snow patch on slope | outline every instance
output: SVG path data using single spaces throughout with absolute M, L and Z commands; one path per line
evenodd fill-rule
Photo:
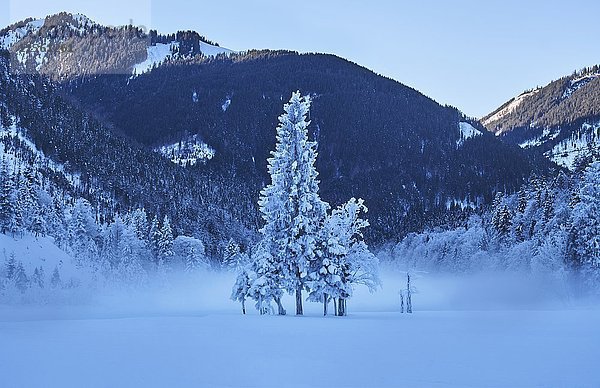
M 570 85 L 564 92 L 561 99 L 565 99 L 569 97 L 576 91 L 590 82 L 599 76 L 600 76 L 600 73 L 596 73 L 592 74 L 588 74 L 584 76 L 574 79 L 570 81 Z
M 39 168 L 45 167 L 56 173 L 61 175 L 74 187 L 80 186 L 80 175 L 76 173 L 70 173 L 65 170 L 64 165 L 55 162 L 49 158 L 47 158 L 43 152 L 37 148 L 35 144 L 25 137 L 22 132 L 14 124 L 11 127 L 7 128 L 0 127 L 0 140 L 6 138 L 16 138 L 36 156 L 34 164 Z M 2 142 L 0 141 L 0 157 L 4 158 L 8 162 L 9 172 L 12 169 L 23 168 L 15 162 L 19 159 L 16 158 L 13 150 L 7 150 Z
M 149 71 L 156 65 L 157 66 L 162 63 L 173 54 L 173 50 L 179 46 L 179 43 L 175 42 L 173 42 L 166 44 L 156 43 L 156 45 L 147 47 L 147 55 L 146 60 L 142 62 L 135 65 L 133 69 L 133 76 L 139 75 Z
M 600 122 L 592 124 L 584 123 L 579 130 L 573 132 L 570 137 L 558 143 L 549 151 L 545 152 L 545 156 L 549 158 L 557 164 L 572 170 L 575 166 L 575 162 L 578 158 L 583 157 L 594 151 L 600 151 Z
M 227 96 L 225 100 L 221 107 L 223 111 L 225 113 L 231 104 L 231 97 Z
M 26 36 L 30 34 L 36 33 L 45 23 L 45 19 L 36 19 L 29 22 L 24 26 L 7 31 L 3 36 L 0 36 L 0 48 L 7 50 L 13 46 Z
M 520 147 L 526 149 L 528 148 L 540 146 L 546 142 L 554 140 L 560 133 L 560 128 L 551 129 L 549 128 L 545 128 L 540 136 L 534 137 L 518 144 Z
M 194 166 L 200 163 L 205 163 L 213 158 L 216 152 L 212 147 L 200 140 L 198 136 L 194 135 L 190 139 L 172 144 L 159 147 L 155 150 L 174 163 L 184 167 L 190 166 Z
M 472 125 L 466 122 L 459 122 L 459 126 L 460 136 L 458 140 L 456 142 L 457 148 L 463 145 L 466 140 L 477 136 L 481 136 L 482 132 L 473 127 Z
M 483 119 L 481 122 L 486 127 L 491 124 L 501 119 L 507 115 L 515 111 L 518 106 L 522 104 L 525 99 L 536 94 L 541 88 L 532 91 L 523 93 L 516 97 L 512 99 L 502 107 L 489 117 Z M 498 136 L 502 134 L 502 131 L 500 131 L 495 134 Z
M 218 46 L 211 45 L 207 43 L 200 41 L 200 52 L 206 56 L 216 56 L 220 54 L 230 55 L 231 54 L 236 53 L 235 51 L 225 48 Z

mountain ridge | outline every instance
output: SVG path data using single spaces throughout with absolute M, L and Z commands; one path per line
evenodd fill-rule
M 483 117 L 481 121 L 489 131 L 509 142 L 542 153 L 546 157 L 564 167 L 572 169 L 578 164 L 577 160 L 585 158 L 600 151 L 600 65 L 588 67 L 538 88 L 527 91 L 507 102 L 491 113 Z

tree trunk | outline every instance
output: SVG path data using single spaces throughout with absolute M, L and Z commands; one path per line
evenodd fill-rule
M 328 311 L 328 297 L 326 293 L 323 296 L 324 315 L 325 316 L 327 316 Z
M 245 299 L 243 299 L 242 302 L 242 310 L 244 316 L 246 313 L 245 303 Z
M 334 311 L 334 315 L 336 316 L 338 315 L 337 304 L 336 300 L 337 299 L 333 298 Z
M 303 315 L 302 296 L 302 286 L 298 286 L 298 287 L 296 290 L 296 315 Z
M 278 315 L 286 315 L 286 311 L 282 305 L 281 300 L 280 298 L 275 298 L 276 303 L 278 307 Z
M 399 294 L 400 298 L 400 307 L 401 313 L 404 313 L 404 295 L 402 291 L 401 290 Z
M 338 316 L 345 316 L 345 299 L 341 298 L 339 298 L 338 303 Z
M 407 309 L 406 307 L 407 313 L 412 313 L 411 286 L 410 281 L 411 281 L 409 272 L 408 274 L 407 272 L 407 303 L 406 301 Z

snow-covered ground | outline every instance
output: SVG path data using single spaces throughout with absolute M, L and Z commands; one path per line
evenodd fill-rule
M 600 385 L 597 361 L 600 354 L 600 309 L 576 307 L 572 304 L 555 300 L 540 303 L 538 298 L 523 297 L 523 304 L 514 305 L 508 297 L 505 305 L 490 303 L 485 311 L 486 292 L 497 286 L 483 282 L 476 286 L 458 277 L 445 278 L 422 275 L 413 281 L 419 292 L 413 299 L 415 314 L 400 314 L 397 310 L 397 291 L 403 284 L 402 273 L 384 275 L 384 288 L 374 295 L 361 290 L 349 303 L 349 317 L 321 317 L 319 304 L 308 303 L 306 316 L 258 316 L 251 307 L 247 316 L 241 315 L 237 304 L 228 300 L 233 274 L 211 273 L 185 279 L 169 288 L 144 293 L 118 292 L 98 298 L 92 306 L 0 306 L 0 376 L 5 387 L 134 387 L 205 387 L 310 387 L 443 387 L 466 386 L 506 387 L 511 386 L 593 387 Z M 291 313 L 293 300 L 287 299 L 285 305 Z M 498 289 L 495 299 L 507 293 Z

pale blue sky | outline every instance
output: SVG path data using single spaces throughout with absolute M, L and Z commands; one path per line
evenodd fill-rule
M 523 90 L 543 84 L 582 67 L 600 63 L 598 18 L 600 14 L 600 0 L 543 1 L 533 0 L 476 1 L 468 0 L 441 1 L 425 0 L 401 1 L 308 0 L 304 1 L 248 0 L 211 1 L 105 0 L 94 2 L 79 0 L 0 0 L 0 23 L 4 25 L 32 16 L 42 16 L 64 10 L 83 13 L 99 23 L 114 25 L 132 23 L 165 32 L 173 32 L 179 29 L 193 29 L 224 46 L 237 50 L 253 48 L 289 49 L 304 52 L 327 52 L 342 56 L 417 89 L 441 103 L 455 105 L 472 117 L 484 115 Z

